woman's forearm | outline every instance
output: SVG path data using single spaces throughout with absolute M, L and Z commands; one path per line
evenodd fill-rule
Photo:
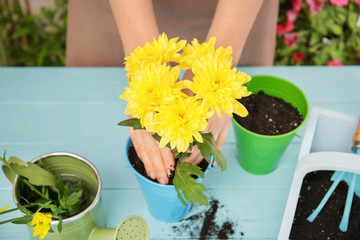
M 126 57 L 138 46 L 143 46 L 147 41 L 151 42 L 154 37 L 158 37 L 159 33 L 156 21 L 152 4 L 152 0 L 110 0 L 110 3 L 122 41 Z
M 254 22 L 264 0 L 219 0 L 216 10 L 215 15 L 208 33 L 207 38 L 208 39 L 213 36 L 217 37 L 216 38 L 216 47 L 221 46 L 225 47 L 232 46 L 233 50 L 233 64 L 235 67 L 238 63 L 244 46 L 249 33 L 252 27 Z

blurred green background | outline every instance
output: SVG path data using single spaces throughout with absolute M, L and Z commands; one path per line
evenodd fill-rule
M 275 61 L 274 65 L 327 65 L 334 60 L 346 65 L 355 65 L 360 64 L 360 0 L 348 0 L 347 6 L 336 6 L 329 0 L 280 0 L 280 8 L 278 21 L 279 25 L 289 21 L 288 12 L 294 9 L 294 3 L 300 4 L 301 8 L 297 10 L 296 19 L 292 21 L 294 27 L 282 33 L 277 35 L 277 41 Z M 67 23 L 67 0 L 0 0 L 0 66 L 65 66 L 66 27 Z M 315 14 L 308 6 L 312 2 L 323 3 L 321 11 Z M 292 38 L 291 45 L 286 39 Z M 297 60 L 294 54 L 298 54 Z

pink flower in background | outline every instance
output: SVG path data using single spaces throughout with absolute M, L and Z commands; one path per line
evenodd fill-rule
M 302 0 L 291 0 L 292 6 L 292 10 L 296 12 L 296 13 L 300 12 L 301 8 L 301 4 Z
M 332 5 L 341 6 L 347 6 L 348 4 L 348 0 L 330 0 L 330 2 Z
M 360 0 L 354 0 L 355 4 L 356 4 L 360 5 Z
M 344 64 L 339 60 L 333 60 L 327 63 L 329 64 L 326 65 L 331 66 L 344 66 Z
M 288 21 L 284 23 L 282 23 L 277 25 L 276 32 L 279 35 L 281 35 L 285 33 L 290 32 L 294 29 L 294 25 L 293 22 L 289 21 Z
M 292 55 L 296 63 L 298 63 L 302 61 L 305 57 L 305 55 L 301 52 L 297 51 L 299 52 L 293 52 Z
M 287 16 L 287 21 L 294 22 L 296 20 L 297 16 L 297 12 L 296 12 L 293 10 L 288 10 L 286 14 Z
M 310 12 L 315 14 L 319 13 L 323 9 L 325 2 L 325 0 L 306 0 L 308 4 Z
M 284 34 L 284 41 L 285 45 L 286 45 L 290 47 L 294 47 L 296 44 L 298 40 L 299 36 L 298 34 L 292 33 L 288 33 Z

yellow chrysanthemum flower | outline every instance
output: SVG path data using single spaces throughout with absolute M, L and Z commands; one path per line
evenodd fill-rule
M 183 82 L 176 82 L 180 73 L 180 69 L 177 67 L 171 67 L 159 64 L 150 64 L 143 67 L 142 71 L 135 73 L 129 87 L 125 87 L 125 92 L 120 95 L 119 97 L 129 102 L 128 103 L 124 114 L 131 115 L 136 118 L 139 118 L 142 125 L 144 127 L 151 132 L 151 128 L 150 124 L 153 118 L 154 114 L 158 111 L 159 107 L 177 96 L 182 95 L 181 89 L 183 89 Z
M 193 97 L 187 97 L 185 98 L 179 97 L 165 105 L 163 105 L 159 108 L 159 112 L 154 116 L 154 130 L 161 136 L 160 147 L 166 146 L 169 142 L 172 149 L 176 148 L 178 152 L 184 152 L 189 148 L 189 144 L 193 142 L 193 138 L 200 142 L 204 142 L 199 132 L 205 130 L 207 126 L 207 118 L 211 117 L 213 113 L 208 111 L 208 108 L 204 107 L 204 105 Z
M 52 215 L 50 214 L 44 214 L 40 212 L 36 212 L 31 223 L 31 225 L 35 225 L 33 229 L 34 229 L 33 237 L 39 235 L 39 238 L 42 239 L 45 237 L 50 229 L 50 224 L 52 221 Z
M 221 46 L 216 49 L 215 48 L 216 37 L 211 37 L 208 42 L 201 43 L 200 45 L 198 41 L 195 37 L 191 44 L 187 44 L 183 49 L 183 52 L 181 56 L 179 67 L 182 69 L 187 69 L 192 68 L 194 62 L 203 62 L 204 60 L 213 59 L 213 61 L 217 61 L 218 59 L 222 59 L 222 61 L 226 61 L 230 63 L 232 62 L 232 47 L 230 46 L 225 48 Z
M 153 42 L 146 42 L 144 47 L 137 47 L 134 51 L 130 53 L 130 56 L 125 57 L 125 70 L 128 71 L 128 75 L 130 76 L 135 73 L 141 70 L 142 64 L 153 63 L 157 63 L 164 64 L 172 62 L 178 62 L 179 58 L 180 58 L 181 54 L 179 53 L 186 44 L 186 40 L 182 40 L 178 42 L 178 38 L 173 38 L 169 40 L 168 39 L 167 35 L 164 33 L 159 36 L 157 40 L 154 38 Z
M 225 60 L 225 62 L 220 60 L 216 61 L 209 60 L 201 63 L 198 62 L 194 63 L 192 70 L 194 74 L 193 82 L 185 79 L 184 83 L 190 90 L 196 94 L 195 97 L 198 99 L 202 99 L 205 105 L 209 107 L 212 111 L 216 111 L 220 118 L 223 111 L 230 116 L 234 113 L 242 117 L 246 116 L 248 112 L 245 107 L 236 100 L 250 95 L 252 93 L 247 91 L 247 87 L 241 86 L 252 79 L 250 76 L 243 72 L 236 72 L 236 68 L 231 68 L 231 64 Z
M 5 212 L 9 207 L 9 205 L 5 206 L 4 208 L 0 209 L 0 213 Z

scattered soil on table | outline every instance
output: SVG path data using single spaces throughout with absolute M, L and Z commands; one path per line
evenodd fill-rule
M 268 135 L 277 135 L 286 133 L 291 131 L 297 127 L 301 124 L 303 120 L 303 116 L 299 113 L 297 109 L 290 104 L 279 98 L 267 95 L 261 90 L 259 93 L 251 95 L 245 98 L 237 100 L 245 106 L 249 113 L 249 115 L 243 118 L 238 116 L 239 115 L 234 115 L 235 120 L 241 125 L 245 128 L 251 131 L 259 134 Z
M 148 177 L 143 163 L 139 158 L 136 153 L 135 148 L 132 146 L 130 146 L 128 153 L 128 157 L 130 161 L 131 164 L 136 171 L 145 177 L 152 181 L 157 182 L 157 180 L 152 179 L 149 177 Z M 208 162 L 205 160 L 204 160 L 197 165 L 202 169 L 203 173 L 208 166 Z M 175 175 L 175 171 L 171 171 L 170 173 L 169 180 L 169 184 L 167 185 L 173 185 L 173 179 Z
M 307 174 L 304 179 L 300 194 L 290 235 L 291 240 L 303 239 L 313 240 L 327 240 L 338 239 L 345 240 L 349 239 L 354 240 L 360 238 L 360 199 L 358 196 L 354 195 L 352 206 L 350 214 L 349 223 L 347 232 L 341 232 L 339 228 L 345 204 L 348 188 L 347 182 L 341 181 L 324 207 L 312 223 L 311 223 L 306 220 L 318 205 L 332 184 L 331 177 L 334 171 L 315 171 Z
M 235 223 L 229 220 L 224 221 L 219 223 L 218 219 L 216 217 L 216 213 L 223 210 L 224 205 L 220 205 L 219 200 L 210 200 L 210 205 L 209 209 L 203 212 L 198 213 L 187 218 L 178 223 L 172 227 L 174 232 L 177 236 L 181 237 L 183 232 L 190 233 L 191 238 L 196 239 L 204 240 L 209 239 L 231 239 L 235 233 L 234 226 L 235 228 Z M 244 236 L 243 231 L 239 235 Z

